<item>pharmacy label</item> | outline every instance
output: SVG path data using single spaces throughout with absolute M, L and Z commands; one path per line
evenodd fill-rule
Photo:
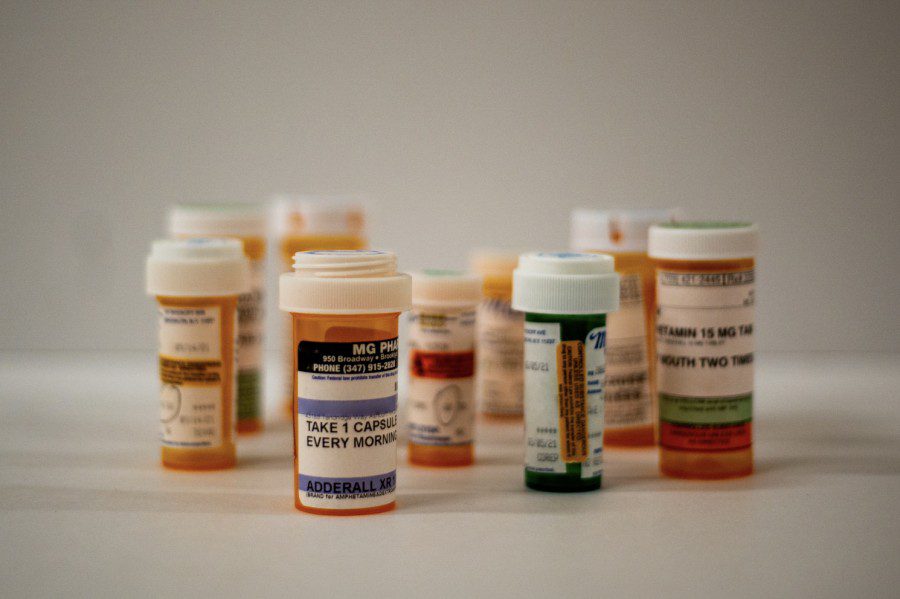
M 523 331 L 524 313 L 512 309 L 509 301 L 491 298 L 482 301 L 477 310 L 477 340 L 478 352 L 477 357 L 476 396 L 484 412 L 497 415 L 518 415 L 522 413 L 523 389 L 522 361 L 523 357 Z
M 162 445 L 169 447 L 190 448 L 209 448 L 221 445 L 226 434 L 223 430 L 223 386 L 234 382 L 222 380 L 224 375 L 222 349 L 222 319 L 221 308 L 217 306 L 179 307 L 161 305 L 158 309 L 160 393 L 160 433 Z
M 559 323 L 532 322 L 526 321 L 524 354 L 525 392 L 526 468 L 530 472 L 565 474 L 569 464 L 580 464 L 582 478 L 594 478 L 602 474 L 602 442 L 606 328 L 602 327 L 592 329 L 584 340 L 562 340 Z
M 299 467 L 297 490 L 300 502 L 305 506 L 323 509 L 357 509 L 381 506 L 394 501 L 397 459 L 397 388 L 398 342 L 397 337 L 374 341 L 348 342 L 323 342 L 301 341 L 297 346 L 297 452 Z
M 239 295 L 238 302 L 238 381 L 237 406 L 239 420 L 262 418 L 261 383 L 263 329 L 264 265 L 264 260 L 252 260 L 250 264 L 251 283 L 249 292 Z
M 696 451 L 741 449 L 751 446 L 752 400 L 754 352 L 754 271 L 688 272 L 660 270 L 657 275 L 657 374 L 660 417 L 660 442 L 663 447 Z
M 649 385 L 647 335 L 644 300 L 640 274 L 622 274 L 620 281 L 620 309 L 607 316 L 608 343 L 606 353 L 606 375 L 605 424 L 608 429 L 619 429 L 653 424 L 653 414 Z
M 410 441 L 418 444 L 443 446 L 467 444 L 473 441 L 475 414 L 474 397 L 474 373 L 475 365 L 474 342 L 476 315 L 473 310 L 452 312 L 436 312 L 416 309 L 410 316 L 409 340 L 410 354 L 410 368 L 408 422 Z

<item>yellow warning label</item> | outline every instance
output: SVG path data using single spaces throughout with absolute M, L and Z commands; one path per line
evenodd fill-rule
M 581 341 L 564 341 L 557 344 L 557 369 L 560 448 L 563 461 L 567 463 L 576 463 L 586 461 L 588 454 L 587 427 L 587 405 L 585 363 L 585 347 Z

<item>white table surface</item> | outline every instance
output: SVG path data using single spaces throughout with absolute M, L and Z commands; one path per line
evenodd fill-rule
M 601 596 L 844 597 L 900 597 L 900 355 L 774 354 L 758 356 L 755 430 L 758 473 L 748 478 L 723 482 L 689 482 L 659 478 L 654 451 L 607 452 L 603 491 L 576 495 L 543 494 L 523 488 L 520 432 L 516 426 L 479 423 L 478 466 L 451 470 L 399 468 L 398 510 L 385 515 L 334 519 L 300 513 L 292 508 L 291 426 L 273 410 L 269 431 L 241 442 L 238 469 L 200 474 L 168 471 L 158 464 L 155 356 L 135 353 L 84 354 L 54 353 L 0 353 L 0 596 L 360 596 L 474 596 L 595 597 Z

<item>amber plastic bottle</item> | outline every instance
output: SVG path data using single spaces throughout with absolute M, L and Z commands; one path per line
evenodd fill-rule
M 647 233 L 650 225 L 673 220 L 677 210 L 607 210 L 579 209 L 572 212 L 570 245 L 573 250 L 608 254 L 614 257 L 616 270 L 621 277 L 619 310 L 607 316 L 606 386 L 604 445 L 608 447 L 651 447 L 656 444 L 655 365 L 653 360 L 655 337 L 653 328 L 655 284 L 653 263 L 647 255 Z
M 316 250 L 355 250 L 368 248 L 365 212 L 360 200 L 349 196 L 281 195 L 274 200 L 274 229 L 276 235 L 281 272 L 292 272 L 294 256 L 297 252 Z M 289 369 L 293 352 L 290 319 L 285 315 L 283 340 L 285 369 Z M 292 414 L 293 403 L 290 378 L 285 376 L 282 393 L 286 413 Z
M 476 401 L 482 414 L 491 419 L 519 421 L 523 414 L 523 364 L 524 314 L 512 308 L 513 273 L 518 261 L 518 254 L 500 250 L 479 250 L 472 254 L 470 262 L 472 270 L 483 279 L 482 300 L 477 310 L 476 339 Z
M 184 204 L 173 207 L 169 214 L 169 234 L 176 238 L 223 237 L 239 239 L 250 265 L 250 290 L 241 295 L 238 302 L 237 429 L 238 433 L 254 433 L 262 430 L 264 419 L 263 382 L 263 341 L 265 293 L 266 216 L 262 206 L 253 204 Z
M 235 437 L 236 343 L 238 295 L 247 289 L 249 267 L 238 240 L 193 239 L 180 241 L 166 240 L 155 242 L 147 263 L 147 291 L 157 297 L 159 329 L 160 417 L 161 458 L 164 466 L 189 470 L 223 469 L 234 466 L 236 459 Z
M 387 252 L 363 250 L 359 251 L 314 251 L 296 253 L 294 272 L 280 276 L 279 306 L 291 316 L 293 356 L 294 499 L 297 510 L 326 515 L 358 515 L 388 511 L 395 507 L 397 456 L 397 413 L 398 323 L 400 313 L 411 306 L 410 277 L 396 272 L 396 256 Z
M 758 235 L 756 226 L 748 223 L 712 222 L 687 222 L 653 226 L 650 231 L 649 254 L 655 260 L 657 287 L 656 345 L 660 418 L 660 469 L 663 474 L 679 478 L 716 479 L 749 475 L 753 472 L 752 421 L 754 335 L 755 257 Z
M 409 321 L 409 390 L 407 420 L 409 440 L 408 453 L 410 463 L 425 466 L 465 466 L 474 463 L 474 431 L 476 414 L 474 392 L 476 308 L 481 296 L 481 279 L 477 276 L 457 271 L 439 270 L 427 270 L 413 274 L 413 307 Z

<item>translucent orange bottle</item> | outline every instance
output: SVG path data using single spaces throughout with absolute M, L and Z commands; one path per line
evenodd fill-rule
M 163 465 L 176 469 L 197 470 L 228 468 L 234 466 L 236 459 L 235 437 L 236 349 L 238 296 L 248 288 L 248 262 L 244 256 L 240 242 L 229 239 L 192 239 L 188 240 L 162 240 L 154 243 L 146 264 L 147 292 L 157 297 L 159 327 L 160 421 L 161 456 Z
M 182 204 L 172 208 L 169 213 L 169 234 L 176 238 L 227 237 L 239 239 L 250 265 L 250 290 L 241 295 L 238 302 L 238 376 L 237 399 L 237 433 L 249 433 L 263 430 L 264 406 L 262 389 L 263 335 L 265 291 L 266 215 L 261 205 L 249 204 Z
M 660 431 L 660 469 L 663 474 L 681 478 L 714 479 L 748 475 L 753 472 L 752 429 L 755 258 L 758 234 L 756 225 L 747 223 L 715 222 L 684 222 L 655 225 L 649 231 L 649 254 L 655 263 L 657 288 L 656 337 Z
M 477 311 L 476 340 L 476 400 L 482 413 L 488 417 L 517 420 L 522 418 L 524 386 L 523 381 L 524 314 L 511 308 L 513 281 L 513 272 L 518 262 L 518 253 L 499 250 L 480 250 L 471 255 L 471 269 L 483 279 L 483 297 Z
M 318 514 L 353 515 L 387 511 L 395 508 L 397 441 L 398 322 L 400 313 L 411 308 L 410 276 L 396 272 L 396 257 L 388 252 L 370 250 L 348 251 L 333 250 L 296 253 L 293 272 L 280 276 L 279 308 L 289 313 L 292 321 L 294 444 L 294 498 L 297 509 Z
M 481 280 L 477 276 L 457 271 L 428 270 L 412 274 L 413 307 L 409 322 L 410 375 L 408 411 L 409 459 L 412 464 L 431 466 L 463 466 L 474 462 L 474 441 L 475 409 L 474 392 L 476 308 L 481 296 Z
M 654 224 L 674 220 L 676 210 L 605 210 L 579 209 L 572 212 L 570 245 L 573 250 L 608 254 L 614 257 L 616 270 L 620 275 L 620 308 L 607 316 L 606 385 L 604 445 L 610 447 L 653 447 L 656 442 L 655 370 L 652 357 L 654 341 L 653 320 L 655 281 L 653 264 L 647 255 L 647 236 L 649 227 Z
M 277 240 L 281 272 L 292 272 L 294 256 L 297 252 L 315 250 L 354 250 L 367 248 L 365 211 L 360 201 L 350 196 L 282 195 L 274 199 L 274 228 Z M 293 354 L 290 319 L 285 315 L 283 328 L 283 362 L 285 370 L 289 370 Z M 286 412 L 292 414 L 291 377 L 283 377 L 282 394 Z

